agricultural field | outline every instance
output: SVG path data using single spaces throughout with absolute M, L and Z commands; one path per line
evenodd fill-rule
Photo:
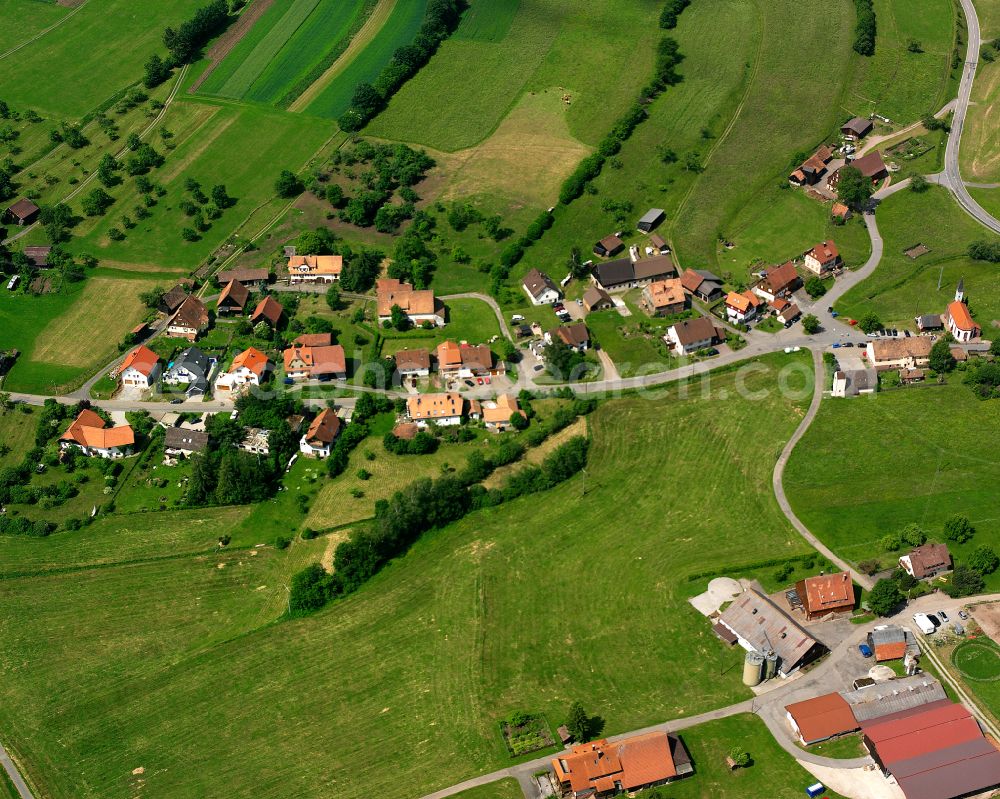
M 1000 521 L 996 517 L 992 486 L 1000 475 L 1000 468 L 995 457 L 992 431 L 1000 430 L 1000 404 L 977 400 L 968 387 L 961 384 L 961 371 L 949 376 L 949 384 L 899 389 L 852 401 L 825 400 L 816 419 L 794 451 L 785 472 L 784 485 L 793 509 L 806 526 L 838 554 L 854 562 L 876 557 L 888 566 L 899 554 L 882 552 L 878 542 L 885 533 L 898 531 L 910 522 L 920 525 L 931 539 L 941 540 L 942 523 L 956 512 L 967 516 L 976 528 L 976 535 L 966 545 L 948 542 L 957 563 L 979 545 L 987 544 L 1000 549 Z M 1000 573 L 986 577 L 988 590 L 1000 589 Z M 905 474 L 900 476 L 900 463 L 907 464 Z
M 411 43 L 422 25 L 426 8 L 426 0 L 408 0 L 404 3 L 398 0 L 392 6 L 390 14 L 365 43 L 363 47 L 345 55 L 344 59 L 334 63 L 308 91 L 308 102 L 303 109 L 296 104 L 295 109 L 313 115 L 333 119 L 337 118 L 348 108 L 356 86 L 362 82 L 374 82 L 397 48 Z
M 953 95 L 951 61 L 955 47 L 956 19 L 956 5 L 949 0 L 930 0 L 921 4 L 920 13 L 914 14 L 911 5 L 904 0 L 875 0 L 874 5 L 878 30 L 875 53 L 872 57 L 859 59 L 856 83 L 846 101 L 853 114 L 867 116 L 875 112 L 899 125 L 906 125 L 929 113 L 937 113 Z M 916 42 L 920 52 L 912 52 L 908 49 L 911 42 Z
M 254 25 L 197 90 L 202 94 L 272 105 L 286 105 L 283 101 L 289 91 L 325 62 L 328 53 L 343 48 L 350 32 L 359 22 L 366 0 L 296 0 L 288 4 L 278 3 L 271 5 L 261 16 Z
M 871 276 L 846 293 L 835 306 L 841 315 L 857 319 L 869 311 L 875 311 L 884 323 L 914 329 L 914 317 L 921 314 L 941 313 L 952 299 L 957 282 L 963 278 L 971 309 L 984 330 L 990 329 L 993 320 L 1000 319 L 1000 278 L 994 265 L 969 259 L 965 253 L 970 242 L 990 239 L 987 230 L 964 213 L 944 188 L 932 187 L 922 194 L 902 190 L 888 199 L 879 207 L 878 224 L 884 240 L 884 254 L 879 266 Z M 919 243 L 925 244 L 932 251 L 914 260 L 905 255 L 903 251 Z
M 81 285 L 66 288 L 61 292 L 38 296 L 5 293 L 0 298 L 0 323 L 4 328 L 4 344 L 18 348 L 22 354 L 6 379 L 5 389 L 57 395 L 73 388 L 81 379 L 94 373 L 117 355 L 117 343 L 145 316 L 145 309 L 137 295 L 153 286 L 154 282 L 139 279 L 92 277 Z
M 517 781 L 511 777 L 502 780 L 462 792 L 456 795 L 456 799 L 522 799 L 523 793 Z
M 753 402 L 737 397 L 734 372 L 714 376 L 709 397 L 680 398 L 674 388 L 651 398 L 612 400 L 589 417 L 592 445 L 585 484 L 576 478 L 547 493 L 483 511 L 425 537 L 356 593 L 312 617 L 274 624 L 284 607 L 287 575 L 326 548 L 326 541 L 296 542 L 288 552 L 239 550 L 0 581 L 0 598 L 18 624 L 0 623 L 0 644 L 9 655 L 0 725 L 53 799 L 133 796 L 141 766 L 145 790 L 182 799 L 225 792 L 275 796 L 412 797 L 509 763 L 495 723 L 515 710 L 538 712 L 558 721 L 574 697 L 605 718 L 607 734 L 719 706 L 749 696 L 739 679 L 738 657 L 715 638 L 705 622 L 685 601 L 708 548 L 719 566 L 747 562 L 746 541 L 754 541 L 755 557 L 784 557 L 809 552 L 782 516 L 769 490 L 772 465 L 808 404 L 808 396 L 793 401 L 774 390 L 777 370 L 791 361 L 809 371 L 805 355 L 766 357 L 745 387 L 767 395 Z M 714 772 L 724 767 L 711 734 L 686 736 L 702 775 L 676 789 L 704 796 L 705 780 L 740 779 L 742 796 L 758 776 L 775 793 L 806 778 L 790 761 L 771 752 L 771 737 L 743 729 L 719 737 L 745 739 L 760 769 L 734 778 Z M 746 510 L 746 527 L 738 538 L 725 534 L 734 502 Z M 663 505 L 657 483 L 670 474 L 671 491 L 687 501 Z M 389 750 L 401 753 L 390 775 L 371 754 Z M 628 528 L 606 512 L 610 506 L 631 508 Z M 588 591 L 579 591 L 579 574 L 590 568 Z M 51 767 L 69 757 L 78 765 L 71 771 Z M 55 541 L 39 540 L 36 563 Z M 624 636 L 637 644 L 625 651 L 613 644 Z M 538 526 L 539 501 L 546 507 L 544 532 Z
M 65 17 L 70 10 L 67 6 L 45 0 L 9 0 L 0 7 L 0 57 L 4 56 L 12 49 L 24 44 Z
M 122 241 L 112 241 L 108 234 L 112 227 L 122 228 L 121 214 L 132 214 L 141 197 L 131 178 L 109 191 L 117 199 L 104 216 L 87 218 L 75 232 L 79 237 L 73 245 L 102 259 L 171 268 L 180 266 L 192 270 L 226 241 L 240 223 L 260 207 L 275 201 L 274 182 L 281 168 L 299 169 L 321 146 L 331 133 L 319 125 L 302 125 L 300 120 L 288 114 L 253 108 L 212 105 L 197 101 L 179 100 L 172 105 L 160 127 L 170 131 L 175 148 L 165 152 L 166 162 L 148 176 L 165 187 L 167 192 L 150 211 L 150 217 L 135 222 Z M 223 184 L 235 202 L 194 242 L 184 241 L 180 232 L 192 223 L 178 205 L 188 197 L 184 187 L 188 179 L 198 180 L 206 194 L 214 184 Z M 275 202 L 271 217 L 282 207 Z
M 15 108 L 34 108 L 43 115 L 69 120 L 83 117 L 117 92 L 141 79 L 145 62 L 153 52 L 165 52 L 161 40 L 164 27 L 177 25 L 191 16 L 195 9 L 204 4 L 203 0 L 177 0 L 167 3 L 126 0 L 101 0 L 85 3 L 72 18 L 22 49 L 0 60 L 0 96 Z
M 972 95 L 962 136 L 960 156 L 962 174 L 965 180 L 983 182 L 1000 182 L 1000 63 L 990 63 L 980 60 L 972 90 Z

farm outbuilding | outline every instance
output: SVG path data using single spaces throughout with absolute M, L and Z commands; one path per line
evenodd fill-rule
M 641 232 L 648 233 L 652 231 L 665 217 L 665 212 L 661 209 L 654 209 L 649 210 L 637 223 L 637 227 Z
M 7 214 L 20 226 L 33 223 L 37 217 L 40 211 L 38 206 L 28 199 L 22 198 L 7 208 Z

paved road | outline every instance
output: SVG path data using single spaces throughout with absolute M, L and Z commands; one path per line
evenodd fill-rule
M 23 779 L 15 764 L 14 764 L 5 748 L 0 743 L 0 763 L 8 775 L 19 795 L 23 799 L 34 799 L 33 795 L 30 789 Z

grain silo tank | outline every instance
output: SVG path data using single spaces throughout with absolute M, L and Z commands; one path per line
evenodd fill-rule
M 745 685 L 752 687 L 757 685 L 761 682 L 764 663 L 764 656 L 760 653 L 756 651 L 751 651 L 746 653 L 743 672 L 743 681 Z
M 764 671 L 765 675 L 765 679 L 772 679 L 777 675 L 778 667 L 778 657 L 776 653 L 770 650 L 765 657 L 765 667 Z

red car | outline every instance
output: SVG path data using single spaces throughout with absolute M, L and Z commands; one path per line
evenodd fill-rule
M 483 379 L 481 378 L 477 378 L 477 381 L 478 385 L 483 385 L 484 383 Z
M 851 320 L 848 320 L 848 324 L 852 326 L 856 326 L 858 324 L 857 320 L 853 319 L 849 319 Z

